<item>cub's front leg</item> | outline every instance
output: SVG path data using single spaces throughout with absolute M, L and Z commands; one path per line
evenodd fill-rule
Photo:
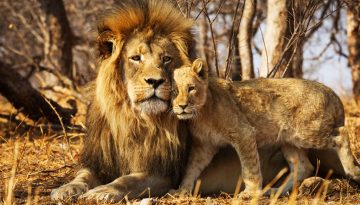
M 255 195 L 259 195 L 261 193 L 262 183 L 262 177 L 260 168 L 260 164 L 258 151 L 257 147 L 255 131 L 251 126 L 245 124 L 238 124 L 240 129 L 235 132 L 231 137 L 232 144 L 236 151 L 239 157 L 242 167 L 242 177 L 245 185 L 245 189 L 240 195 L 240 197 L 245 199 L 250 198 Z
M 207 166 L 211 161 L 213 157 L 217 152 L 218 148 L 210 144 L 206 141 L 202 142 L 202 141 L 198 139 L 194 139 L 193 145 L 192 145 L 188 163 L 186 167 L 186 171 L 182 181 L 180 185 L 180 189 L 175 192 L 185 192 L 189 194 L 191 193 L 194 187 L 194 181 L 199 177 L 201 173 Z

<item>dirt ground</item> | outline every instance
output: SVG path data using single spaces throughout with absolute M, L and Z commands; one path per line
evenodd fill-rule
M 51 204 L 49 195 L 52 189 L 58 187 L 72 179 L 75 172 L 78 159 L 78 155 L 84 135 L 83 121 L 85 112 L 82 110 L 77 118 L 76 126 L 67 128 L 65 133 L 61 126 L 53 126 L 39 122 L 35 123 L 28 120 L 23 116 L 17 115 L 15 110 L 0 96 L 0 204 Z M 358 186 L 346 179 L 330 179 L 328 183 L 316 184 L 309 187 L 307 193 L 300 195 L 295 191 L 288 196 L 278 198 L 275 196 L 245 201 L 234 199 L 233 195 L 221 194 L 217 196 L 203 197 L 176 197 L 168 195 L 161 198 L 155 198 L 142 201 L 142 204 L 149 204 L 145 202 L 151 202 L 154 204 L 360 204 L 360 194 Z M 360 126 L 360 109 L 351 102 L 346 104 L 348 123 L 352 123 L 354 132 L 353 139 L 356 150 L 357 146 L 356 140 L 358 136 Z M 121 203 L 132 204 L 134 203 L 139 204 L 140 200 L 129 201 L 125 200 Z M 80 201 L 74 204 L 88 204 Z M 11 121 L 7 120 L 10 115 Z M 354 152 L 357 156 L 358 152 Z

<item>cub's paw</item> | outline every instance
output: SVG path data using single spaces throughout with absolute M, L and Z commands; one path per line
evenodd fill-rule
M 252 196 L 250 192 L 241 192 L 237 197 L 238 199 L 245 200 L 251 200 L 252 198 Z
M 181 188 L 177 189 L 172 189 L 168 191 L 169 194 L 175 197 L 180 197 L 180 196 L 182 197 L 187 196 L 191 196 L 191 192 L 187 189 Z
M 310 177 L 305 179 L 304 179 L 299 188 L 299 195 L 302 196 L 311 196 L 316 194 L 325 181 L 326 180 L 320 177 Z
M 126 193 L 121 191 L 113 186 L 114 185 L 107 184 L 109 185 L 102 185 L 90 190 L 81 196 L 81 199 L 88 200 L 93 200 L 97 202 L 108 202 L 115 203 L 120 201 L 125 197 Z
M 261 192 L 260 190 L 254 191 L 250 191 L 245 189 L 243 192 L 239 193 L 240 194 L 236 197 L 239 199 L 244 200 L 250 200 L 256 197 L 257 197 L 257 198 L 261 196 Z
M 354 165 L 353 169 L 348 173 L 348 176 L 353 180 L 359 184 L 360 184 L 360 167 L 355 165 Z
M 86 183 L 78 182 L 73 182 L 66 184 L 56 189 L 53 189 L 51 193 L 51 200 L 56 201 L 62 201 L 75 200 L 82 194 L 88 191 L 88 186 Z

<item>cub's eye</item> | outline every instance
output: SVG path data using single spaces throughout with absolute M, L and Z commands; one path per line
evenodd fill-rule
M 164 64 L 170 63 L 172 59 L 170 56 L 164 56 L 163 59 L 162 59 Z
M 189 86 L 188 88 L 188 92 L 190 92 L 194 90 L 195 90 L 195 86 Z
M 139 55 L 135 55 L 131 57 L 131 60 L 136 61 L 140 61 L 141 60 L 141 56 Z

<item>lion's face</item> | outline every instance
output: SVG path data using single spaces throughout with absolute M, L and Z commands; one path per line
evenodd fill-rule
M 175 70 L 174 73 L 174 88 L 175 92 L 172 101 L 173 110 L 177 117 L 182 120 L 194 118 L 198 112 L 204 105 L 206 101 L 208 85 L 207 72 L 206 68 L 203 64 L 203 61 L 199 59 L 196 59 L 191 66 L 184 66 Z
M 176 47 L 170 40 L 165 37 L 159 36 L 146 37 L 147 34 L 142 33 L 138 33 L 125 42 L 122 53 L 122 59 L 121 61 L 123 69 L 123 77 L 127 91 L 132 105 L 135 109 L 148 114 L 157 114 L 166 111 L 169 107 L 171 88 L 171 79 L 175 67 L 181 66 L 180 54 Z

